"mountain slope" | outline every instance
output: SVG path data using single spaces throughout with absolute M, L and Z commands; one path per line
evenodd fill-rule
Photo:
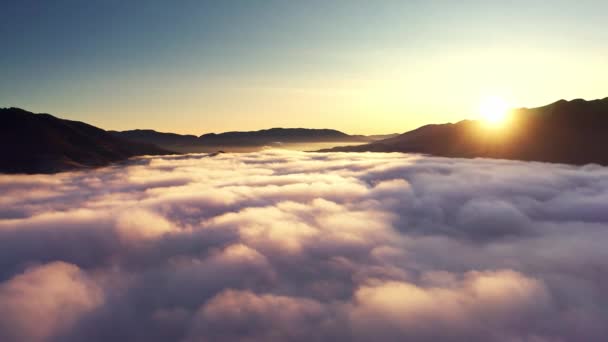
M 530 109 L 518 109 L 513 112 L 511 122 L 505 127 L 491 128 L 478 121 L 462 121 L 456 124 L 428 125 L 395 137 L 363 145 L 332 148 L 324 151 L 358 151 L 423 153 L 451 157 L 481 157 L 578 164 L 596 163 L 608 165 L 608 98 L 601 100 L 586 101 L 581 99 L 570 101 L 561 100 L 547 106 Z
M 102 166 L 138 155 L 156 155 L 173 153 L 153 145 L 133 142 L 118 138 L 99 128 L 80 122 L 60 119 L 48 114 L 36 114 L 17 108 L 0 108 L 0 146 L 2 146 L 0 162 L 0 172 L 9 173 L 50 173 L 84 167 L 93 167 Z

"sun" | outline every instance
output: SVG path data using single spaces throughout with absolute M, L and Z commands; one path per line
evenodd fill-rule
M 485 123 L 491 126 L 500 126 L 504 124 L 508 118 L 509 106 L 506 101 L 502 98 L 495 96 L 483 98 L 480 104 L 479 111 L 481 116 Z

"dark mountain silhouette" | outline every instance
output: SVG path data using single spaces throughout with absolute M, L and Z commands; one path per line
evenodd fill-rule
M 286 144 L 329 142 L 343 143 L 358 142 L 363 143 L 398 135 L 365 136 L 361 135 L 349 135 L 339 131 L 330 129 L 279 128 L 273 128 L 257 131 L 236 131 L 221 133 L 209 133 L 197 137 L 193 135 L 182 135 L 171 133 L 163 133 L 152 130 L 111 131 L 112 134 L 118 137 L 139 142 L 152 143 L 168 149 L 186 152 L 201 150 L 201 148 L 215 150 L 219 148 L 229 149 L 247 147 L 278 146 Z
M 98 167 L 139 155 L 156 155 L 173 153 L 153 145 L 133 142 L 116 137 L 101 129 L 81 122 L 60 119 L 48 114 L 36 114 L 17 108 L 0 108 L 0 145 L 2 149 L 0 161 L 0 172 L 7 173 L 50 173 L 85 167 Z
M 194 145 L 198 144 L 198 137 L 194 135 L 182 135 L 174 133 L 169 133 L 159 132 L 149 129 L 135 129 L 137 130 L 117 131 L 107 131 L 111 134 L 121 138 L 133 141 L 152 144 L 165 147 L 174 147 Z
M 512 111 L 510 122 L 503 127 L 489 127 L 478 121 L 463 121 L 453 124 L 427 125 L 395 137 L 363 145 L 338 147 L 322 151 L 333 151 L 360 152 L 364 151 L 381 152 L 401 152 L 420 153 L 451 157 L 480 157 L 577 164 L 595 163 L 608 166 L 608 103 L 607 99 L 588 101 L 580 99 L 569 101 L 562 100 L 546 106 L 532 109 L 523 108 Z
M 214 133 L 205 134 L 199 137 L 200 143 L 207 145 L 264 145 L 276 143 L 293 143 L 314 142 L 325 141 L 323 142 L 337 141 L 341 142 L 352 141 L 367 141 L 363 138 L 359 137 L 354 137 L 339 131 L 330 129 L 315 129 L 293 128 L 272 128 L 263 130 L 239 132 L 240 131 L 227 132 L 218 134 Z

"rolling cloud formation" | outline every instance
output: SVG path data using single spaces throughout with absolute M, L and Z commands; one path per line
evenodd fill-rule
M 508 161 L 451 159 L 398 154 L 301 153 L 275 150 L 249 154 L 197 155 L 138 158 L 126 164 L 91 171 L 34 176 L 0 175 L 0 341 L 525 341 L 599 341 L 608 335 L 608 168 L 593 166 L 580 167 Z

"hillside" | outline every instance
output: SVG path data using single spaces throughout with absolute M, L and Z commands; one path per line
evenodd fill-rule
M 49 173 L 85 167 L 98 167 L 139 155 L 157 155 L 173 153 L 166 150 L 150 144 L 138 143 L 118 138 L 99 128 L 81 122 L 60 119 L 48 114 L 36 114 L 17 108 L 0 108 L 0 144 L 2 148 L 0 162 L 0 173 Z
M 479 121 L 463 121 L 453 124 L 427 125 L 395 137 L 363 145 L 338 147 L 322 151 L 334 151 L 359 152 L 363 151 L 422 153 L 450 157 L 464 157 L 469 158 L 480 157 L 577 164 L 596 163 L 608 166 L 608 152 L 605 148 L 608 144 L 608 98 L 601 100 L 586 101 L 579 99 L 571 101 L 561 100 L 546 106 L 530 109 L 524 108 L 513 111 L 510 121 L 503 127 L 492 128 Z

